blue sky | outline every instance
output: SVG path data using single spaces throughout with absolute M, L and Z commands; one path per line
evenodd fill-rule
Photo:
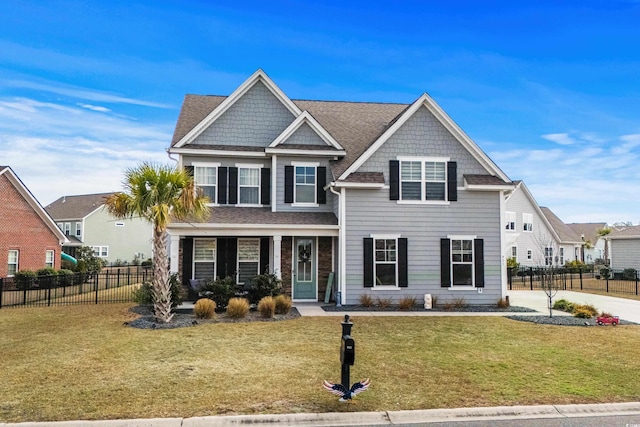
M 185 93 L 228 95 L 258 68 L 262 68 L 290 98 L 410 103 L 427 91 L 453 119 L 512 179 L 524 180 L 540 204 L 549 207 L 566 222 L 640 222 L 640 1 L 630 1 L 395 1 L 248 1 L 226 2 L 188 1 L 65 1 L 5 0 L 0 6 L 0 164 L 9 164 L 44 206 L 63 195 L 121 190 L 122 170 L 142 160 L 169 161 L 165 153 Z

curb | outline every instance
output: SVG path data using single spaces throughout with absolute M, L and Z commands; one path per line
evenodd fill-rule
M 502 420 L 568 418 L 603 416 L 619 416 L 640 415 L 640 401 L 620 403 L 562 405 L 511 406 L 401 411 L 375 412 L 313 413 L 218 416 L 197 417 L 189 418 L 168 418 L 117 420 L 41 422 L 11 423 L 0 423 L 0 427 L 224 427 L 248 425 L 268 425 L 316 427 L 374 425 L 396 425 L 422 423 L 452 422 Z

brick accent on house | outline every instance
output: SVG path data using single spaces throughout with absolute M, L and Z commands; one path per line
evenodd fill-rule
M 0 277 L 6 277 L 8 269 L 8 250 L 19 250 L 18 270 L 35 270 L 45 267 L 46 255 L 47 250 L 54 250 L 54 268 L 59 269 L 61 261 L 60 256 L 61 248 L 57 237 L 38 215 L 13 185 L 6 176 L 0 174 L 0 193 L 4 199 L 0 205 Z
M 292 247 L 293 241 L 291 236 L 283 236 L 281 246 L 281 264 L 282 278 L 283 292 L 285 295 L 292 296 Z
M 324 297 L 326 290 L 327 282 L 329 274 L 333 270 L 332 261 L 332 237 L 320 237 L 318 244 L 318 301 L 324 301 Z

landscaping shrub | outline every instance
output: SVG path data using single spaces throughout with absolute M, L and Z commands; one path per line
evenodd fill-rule
M 275 299 L 275 313 L 278 314 L 287 314 L 290 310 L 292 306 L 292 301 L 290 297 L 280 294 L 282 295 L 278 295 Z
M 636 280 L 636 270 L 632 268 L 626 268 L 628 269 L 624 269 L 622 273 L 622 278 L 623 280 L 634 281 Z
M 555 301 L 553 305 L 553 309 L 568 312 L 573 312 L 574 306 L 574 304 L 564 299 L 560 299 L 560 300 Z
M 51 267 L 46 267 L 37 270 L 36 273 L 38 277 L 38 286 L 41 288 L 48 288 L 55 287 L 57 283 L 57 279 L 56 277 L 58 274 L 57 270 Z
M 132 294 L 133 301 L 140 305 L 148 305 L 152 306 L 154 301 L 153 299 L 152 284 L 151 282 L 143 282 L 141 286 L 133 291 L 133 296 Z M 183 292 L 181 284 L 176 273 L 173 273 L 170 277 L 172 308 L 174 308 L 182 303 L 183 299 Z
M 377 304 L 378 308 L 382 310 L 386 309 L 390 307 L 392 303 L 392 299 L 390 298 L 382 298 L 378 297 L 377 300 Z
M 35 272 L 30 270 L 20 270 L 15 273 L 14 277 L 14 281 L 17 289 L 22 290 L 26 290 L 34 287 L 36 283 L 37 276 Z
M 274 315 L 276 306 L 274 297 L 270 296 L 267 296 L 262 298 L 259 302 L 257 306 L 258 311 L 263 317 L 268 318 L 272 318 Z
M 598 314 L 598 310 L 592 305 L 588 304 L 578 304 L 574 305 L 572 313 L 575 317 L 582 318 L 590 318 L 595 316 Z
M 249 301 L 244 298 L 231 298 L 228 302 L 226 310 L 227 315 L 232 318 L 238 319 L 243 318 L 248 314 L 250 308 Z
M 229 300 L 235 296 L 235 280 L 230 276 L 223 279 L 219 278 L 215 280 L 208 279 L 204 281 L 203 285 L 201 281 L 200 290 L 200 296 L 206 297 L 215 301 L 217 307 L 222 308 L 226 308 L 229 302 Z
M 432 308 L 435 308 L 437 306 L 438 302 L 438 297 L 436 295 L 432 295 Z
M 75 274 L 72 270 L 66 269 L 62 269 L 58 271 L 58 286 L 70 286 L 74 284 Z
M 599 317 L 605 317 L 610 318 L 614 317 L 611 313 L 602 311 L 599 315 Z
M 410 310 L 415 306 L 417 301 L 415 297 L 410 296 L 406 296 L 402 298 L 401 298 L 399 302 L 398 301 L 398 306 L 400 310 Z
M 215 312 L 216 307 L 216 303 L 212 300 L 208 298 L 202 298 L 197 300 L 194 306 L 194 313 L 197 319 L 209 319 L 213 317 Z
M 463 298 L 457 298 L 453 300 L 452 303 L 454 309 L 463 309 L 467 307 L 468 305 L 465 299 Z
M 359 297 L 359 304 L 364 307 L 369 308 L 373 306 L 374 302 L 373 297 L 369 294 L 361 294 Z
M 497 307 L 501 309 L 504 309 L 509 307 L 510 306 L 509 301 L 507 298 L 500 298 L 497 303 Z
M 248 290 L 248 299 L 251 304 L 257 304 L 260 300 L 266 296 L 270 296 L 274 297 L 282 293 L 282 284 L 280 278 L 279 280 L 275 274 L 265 273 L 256 276 L 252 279 L 252 283 Z
M 599 273 L 603 280 L 604 279 L 609 279 L 610 269 L 605 267 L 606 268 L 601 268 Z

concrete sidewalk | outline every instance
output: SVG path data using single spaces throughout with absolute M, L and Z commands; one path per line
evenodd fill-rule
M 503 420 L 549 419 L 623 415 L 628 416 L 637 416 L 640 423 L 640 402 L 630 402 L 626 403 L 574 405 L 513 406 L 403 411 L 288 414 L 275 415 L 219 416 L 184 418 L 170 418 L 119 420 L 82 421 L 26 423 L 0 423 L 0 427 L 178 427 L 220 427 L 252 425 L 304 426 L 311 427 L 342 426 L 354 426 L 363 425 L 376 426 L 454 422 L 463 422 Z

